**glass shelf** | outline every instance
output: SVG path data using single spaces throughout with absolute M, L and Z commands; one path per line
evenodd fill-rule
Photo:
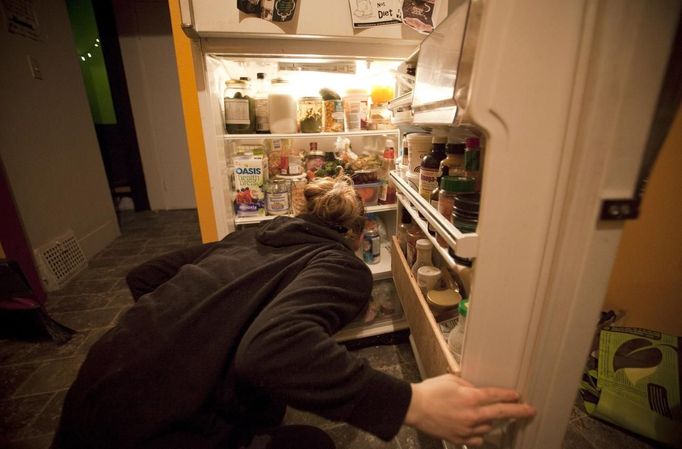
M 301 133 L 289 133 L 267 134 L 223 134 L 224 140 L 228 141 L 237 140 L 277 139 L 288 138 L 321 138 L 344 137 L 372 136 L 391 135 L 398 135 L 401 131 L 397 128 L 393 129 L 375 130 L 365 130 L 342 132 Z

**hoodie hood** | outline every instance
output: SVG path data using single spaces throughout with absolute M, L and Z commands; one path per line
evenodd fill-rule
M 256 240 L 263 244 L 274 247 L 284 247 L 288 246 L 312 243 L 318 244 L 323 243 L 337 243 L 351 250 L 350 242 L 348 242 L 344 235 L 326 226 L 319 219 L 310 215 L 304 214 L 294 217 L 280 216 L 266 223 L 260 227 L 256 233 Z

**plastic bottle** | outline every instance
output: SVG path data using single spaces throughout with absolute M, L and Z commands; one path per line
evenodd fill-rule
M 439 136 L 432 136 L 432 143 L 431 152 L 427 154 L 422 158 L 420 166 L 419 183 L 419 194 L 429 202 L 432 191 L 438 186 L 438 178 L 440 175 L 440 163 L 446 156 L 445 149 L 447 138 Z
M 448 336 L 448 346 L 451 352 L 458 363 L 461 362 L 462 351 L 466 324 L 466 318 L 468 314 L 468 299 L 463 299 L 459 304 L 458 309 L 459 317 L 455 327 Z
M 271 133 L 295 133 L 297 130 L 297 103 L 290 91 L 290 87 L 287 80 L 280 78 L 276 78 L 272 80 L 270 92 L 268 96 L 269 116 L 269 125 Z
M 476 181 L 476 192 L 480 191 L 481 187 L 480 155 L 480 142 L 478 138 L 474 137 L 466 138 L 466 147 L 464 155 L 464 165 L 466 176 L 473 177 Z
M 270 133 L 269 118 L 269 102 L 268 98 L 269 92 L 269 88 L 265 73 L 259 72 L 257 75 L 254 94 L 254 99 L 256 122 L 256 133 L 264 133 L 262 134 Z
M 396 190 L 394 184 L 390 181 L 389 172 L 395 169 L 395 150 L 393 142 L 391 139 L 387 139 L 386 142 L 383 157 L 381 178 L 380 180 L 382 184 L 381 186 L 378 200 L 379 204 L 392 204 L 396 202 Z
M 441 176 L 464 176 L 464 157 L 466 145 L 463 143 L 448 143 L 445 148 L 446 158 L 441 161 L 440 166 Z
M 407 244 L 406 255 L 407 263 L 411 268 L 416 260 L 417 251 L 416 248 L 416 242 L 420 239 L 425 238 L 425 235 L 421 229 L 416 222 L 412 222 L 409 226 L 407 232 Z
M 423 266 L 432 266 L 432 250 L 433 246 L 430 240 L 426 239 L 419 239 L 416 243 L 416 259 L 412 267 L 412 273 L 416 280 L 419 268 Z

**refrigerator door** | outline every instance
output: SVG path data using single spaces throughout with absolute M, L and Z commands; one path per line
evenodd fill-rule
M 492 2 L 485 5 L 471 79 L 468 115 L 483 130 L 486 141 L 477 252 L 461 369 L 462 377 L 477 384 L 517 388 L 538 410 L 538 416 L 527 425 L 502 433 L 500 446 L 520 448 L 560 448 L 579 381 L 595 330 L 624 222 L 599 219 L 603 200 L 632 197 L 678 22 L 680 3 L 676 1 L 518 1 L 514 3 Z

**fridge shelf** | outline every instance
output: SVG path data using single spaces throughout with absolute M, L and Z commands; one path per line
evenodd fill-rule
M 277 139 L 286 138 L 309 138 L 342 137 L 354 137 L 371 136 L 394 135 L 398 135 L 400 131 L 397 127 L 396 129 L 370 130 L 365 130 L 342 132 L 301 133 L 289 133 L 267 134 L 223 134 L 224 141 L 243 140 Z
M 478 233 L 463 233 L 429 204 L 422 196 L 417 193 L 397 171 L 393 171 L 389 174 L 399 192 L 398 199 L 429 239 L 451 269 L 461 270 L 465 267 L 457 263 L 448 251 L 451 247 L 457 256 L 463 258 L 473 258 L 477 256 L 478 246 Z M 447 244 L 446 248 L 442 247 L 428 231 L 429 222 Z
M 339 331 L 334 337 L 336 341 L 340 342 L 375 336 L 394 332 L 408 328 L 408 321 L 403 317 L 401 316 L 397 318 L 391 318 L 381 319 L 371 323 L 355 322 L 350 324 L 345 328 Z
M 255 216 L 235 217 L 234 219 L 235 225 L 246 225 L 257 224 L 261 222 L 271 220 L 277 217 L 276 215 L 267 215 L 265 216 Z M 366 213 L 375 213 L 389 211 L 393 211 L 397 209 L 397 202 L 392 204 L 384 204 L 373 206 L 366 206 L 364 209 Z

